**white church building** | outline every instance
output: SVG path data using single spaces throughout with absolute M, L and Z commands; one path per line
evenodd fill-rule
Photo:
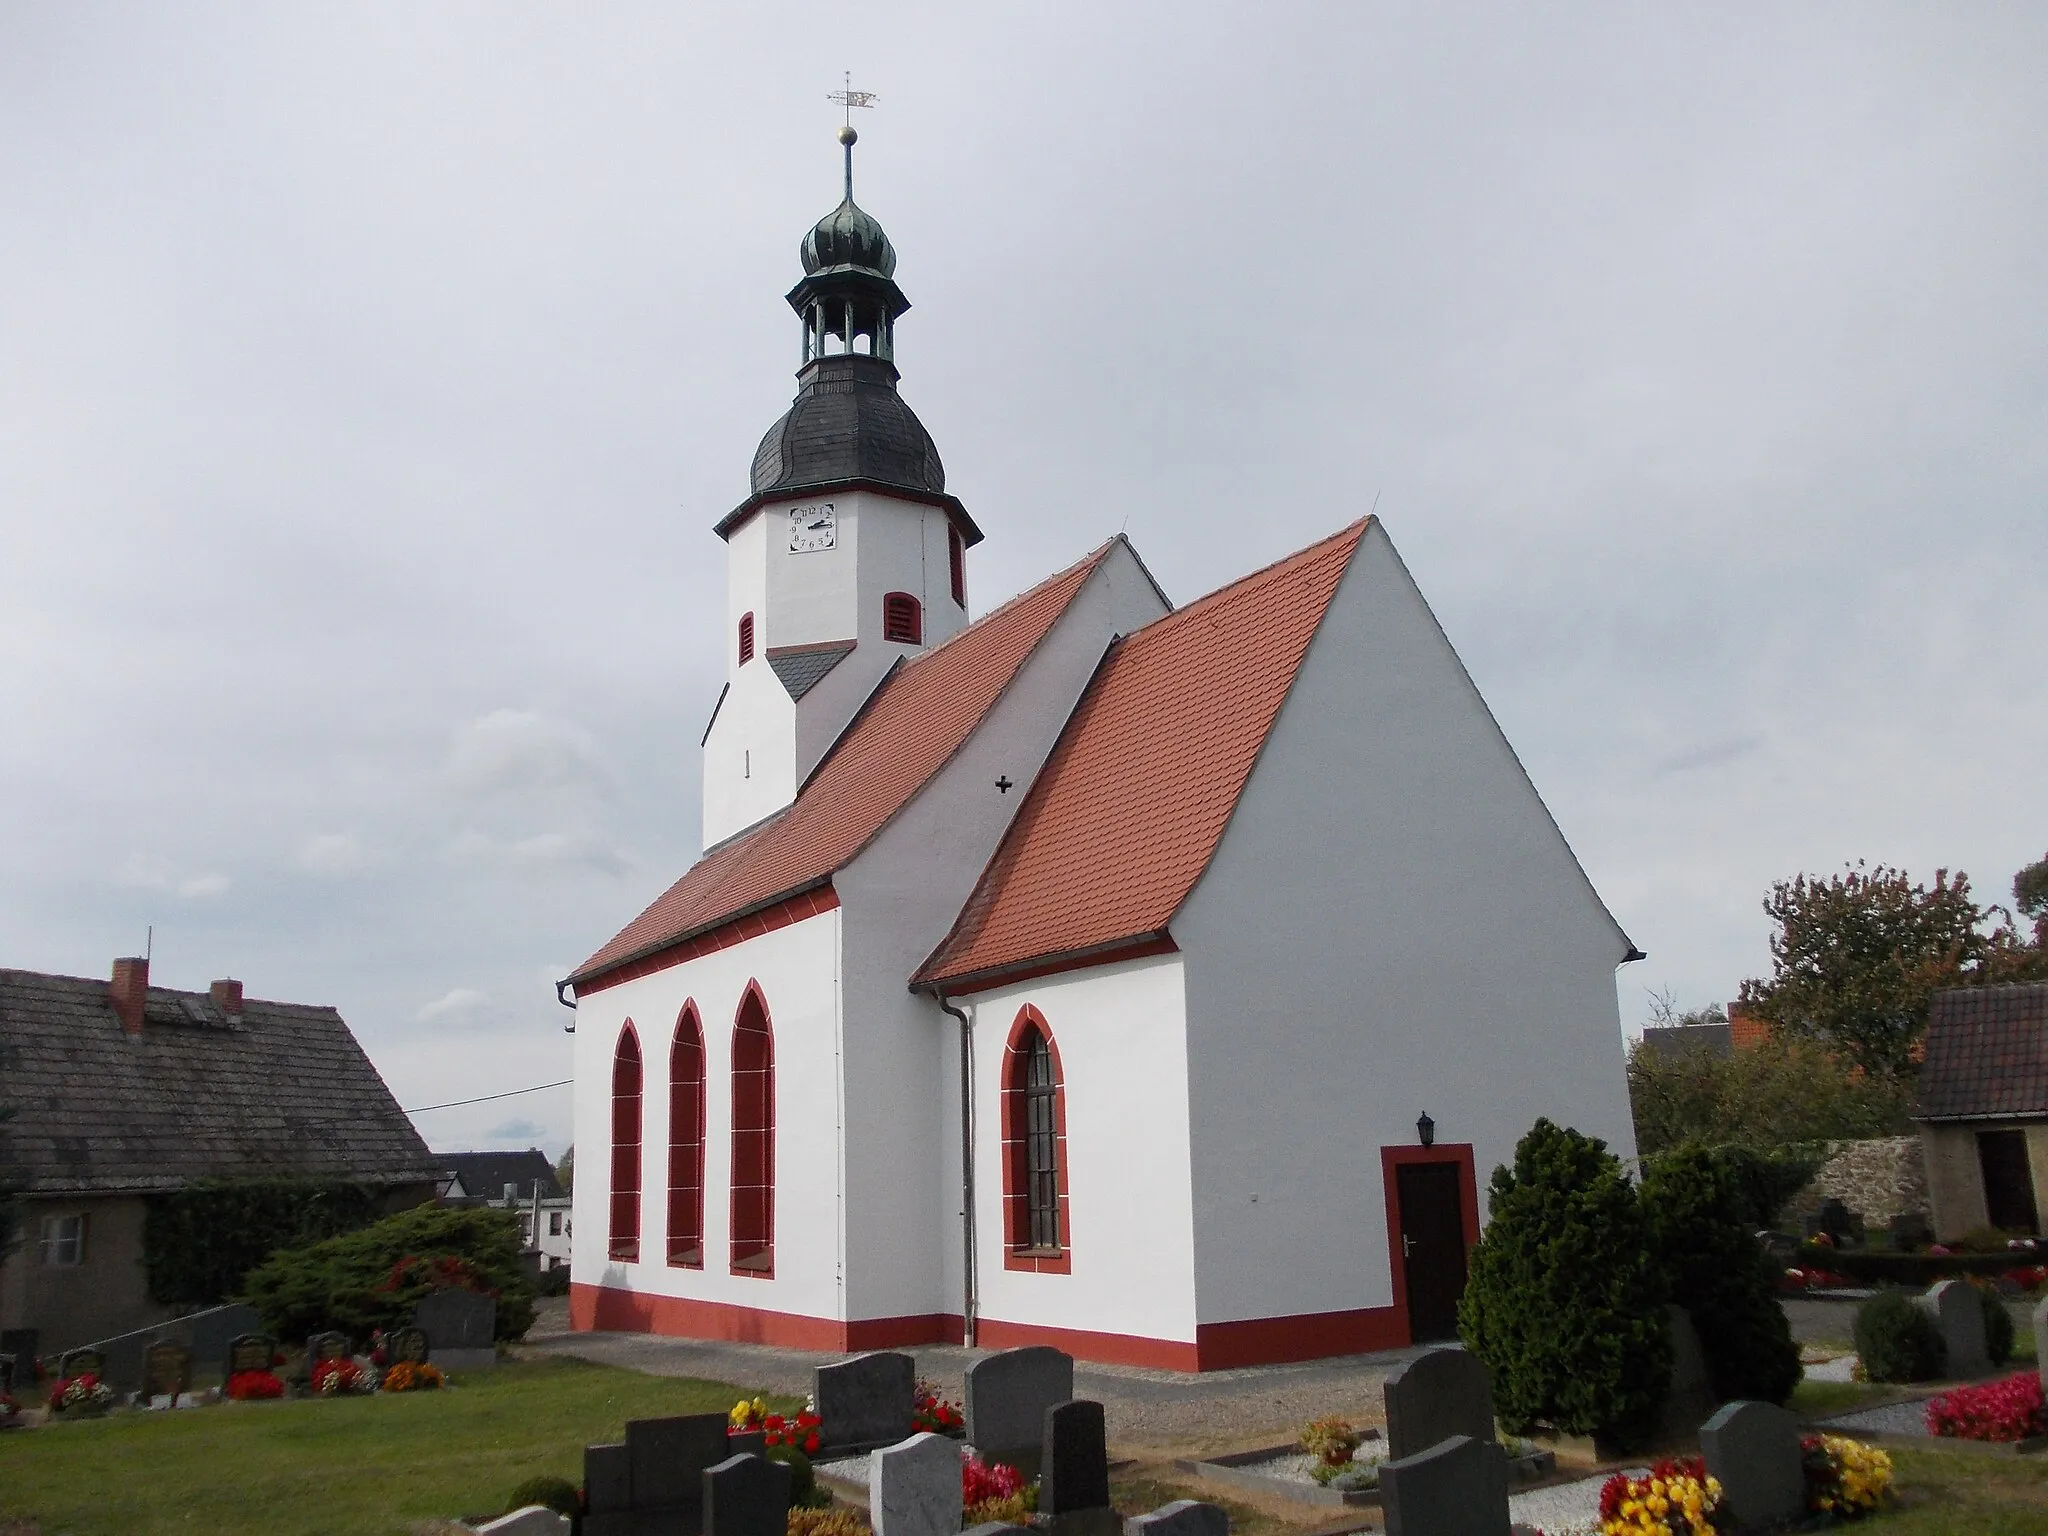
M 1638 955 L 1589 882 L 1377 519 L 1369 518 L 1177 610 L 1122 536 L 970 622 L 967 555 L 983 534 L 949 491 L 933 441 L 897 392 L 895 250 L 852 198 L 849 130 L 846 198 L 802 242 L 800 391 L 754 455 L 751 494 L 717 525 L 728 560 L 727 678 L 703 740 L 703 857 L 564 982 L 576 1005 L 573 1325 L 845 1350 L 964 1340 L 986 1347 L 1049 1342 L 1081 1358 L 1191 1371 L 1356 1352 L 1450 1336 L 1487 1174 L 1540 1115 L 1634 1151 L 1613 971 Z

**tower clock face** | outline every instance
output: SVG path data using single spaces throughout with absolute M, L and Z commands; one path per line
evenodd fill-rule
M 789 514 L 790 522 L 789 550 L 794 553 L 832 549 L 836 542 L 836 515 L 833 503 L 827 502 L 792 508 Z

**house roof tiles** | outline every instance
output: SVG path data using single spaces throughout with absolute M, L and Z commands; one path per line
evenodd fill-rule
M 1919 1076 L 1917 1117 L 1929 1120 L 2033 1116 L 2048 1116 L 2048 983 L 1955 989 L 1935 995 L 1926 1040 L 1926 1057 Z
M 985 981 L 1059 957 L 1107 952 L 1122 943 L 1160 938 L 1210 861 L 1309 644 L 1368 522 L 1362 522 L 1139 629 L 1116 645 L 1094 678 L 948 937 L 919 971 L 915 983 Z

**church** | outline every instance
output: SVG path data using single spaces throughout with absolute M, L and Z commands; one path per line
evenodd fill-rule
M 898 391 L 896 251 L 853 197 L 851 128 L 845 129 L 845 199 L 806 234 L 790 303 L 802 329 L 797 398 L 753 454 L 750 494 L 715 524 L 728 561 L 725 679 L 703 734 L 702 858 L 561 984 L 576 1010 L 572 1325 L 844 1351 L 930 1343 L 1051 1344 L 1082 1358 L 1188 1372 L 1360 1352 L 1451 1336 L 1487 1175 L 1540 1115 L 1633 1150 L 1614 968 L 1639 956 L 1592 886 L 1376 517 L 1365 516 L 1278 563 L 1177 608 L 1120 535 L 1020 595 L 970 620 L 971 553 L 984 535 L 948 483 L 934 442 Z

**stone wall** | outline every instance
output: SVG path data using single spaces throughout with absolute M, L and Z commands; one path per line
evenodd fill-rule
M 1811 1182 L 1789 1201 L 1776 1218 L 1778 1229 L 1797 1233 L 1805 1217 L 1816 1214 L 1825 1199 L 1837 1199 L 1874 1229 L 1881 1228 L 1895 1216 L 1905 1212 L 1930 1213 L 1928 1182 L 1920 1137 L 1908 1136 L 1829 1143 L 1827 1160 Z

